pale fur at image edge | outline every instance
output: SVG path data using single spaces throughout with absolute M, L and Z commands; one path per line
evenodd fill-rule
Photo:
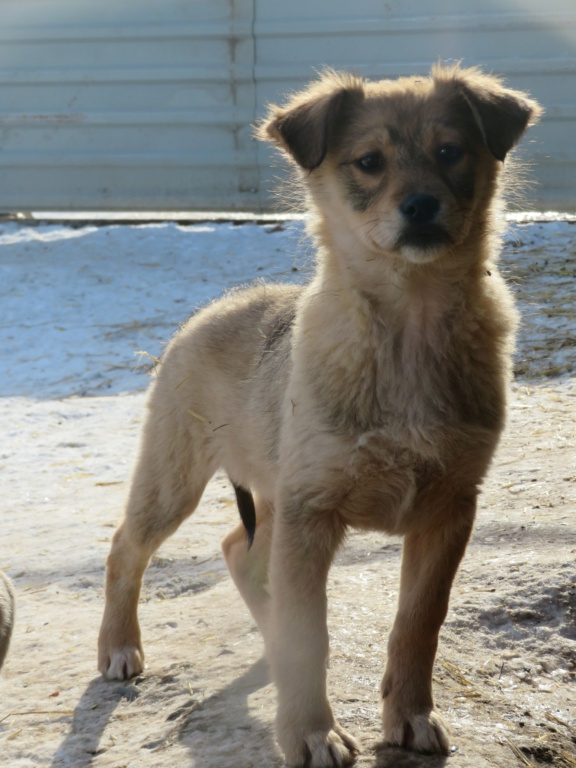
M 15 618 L 15 601 L 13 589 L 11 583 L 6 575 L 0 570 L 0 668 L 2 667 L 8 651 Z

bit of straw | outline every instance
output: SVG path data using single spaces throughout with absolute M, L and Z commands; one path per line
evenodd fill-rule
M 204 416 L 189 408 L 188 411 L 189 415 L 205 424 L 211 424 L 210 420 Z
M 507 738 L 505 741 L 517 757 L 523 764 L 528 766 L 532 766 L 533 764 L 519 748 L 512 742 Z
M 145 357 L 149 359 L 155 363 L 155 364 L 159 364 L 160 363 L 160 359 L 155 357 L 151 355 L 145 351 L 141 350 L 139 350 L 134 352 L 134 355 L 141 357 L 139 358 Z
M 11 712 L 6 715 L 0 719 L 0 723 L 9 718 L 19 716 L 44 715 L 55 716 L 57 717 L 67 715 L 74 715 L 74 710 L 29 710 L 31 711 L 17 712 Z
M 574 729 L 571 725 L 564 721 L 558 718 L 550 712 L 546 712 L 545 715 L 546 719 L 554 723 L 562 726 L 566 728 L 571 731 Z
M 564 761 L 570 766 L 572 766 L 576 767 L 576 760 L 574 757 L 563 750 L 559 750 L 559 753 Z
M 193 375 L 193 371 L 189 373 L 175 386 L 174 391 L 176 391 Z
M 473 683 L 468 680 L 462 673 L 457 666 L 451 663 L 446 661 L 441 661 L 442 665 L 451 677 L 462 685 L 465 686 L 473 687 Z

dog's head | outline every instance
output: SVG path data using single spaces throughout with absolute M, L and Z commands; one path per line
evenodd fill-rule
M 394 81 L 368 82 L 354 76 L 328 72 L 282 107 L 273 106 L 259 130 L 259 137 L 277 144 L 301 169 L 316 207 L 329 226 L 357 233 L 364 245 L 377 254 L 394 254 L 411 263 L 428 263 L 479 234 L 474 230 L 485 223 L 496 188 L 496 182 L 502 162 L 526 129 L 542 113 L 538 104 L 523 93 L 505 88 L 498 79 L 475 70 L 437 65 L 428 78 L 404 78 Z

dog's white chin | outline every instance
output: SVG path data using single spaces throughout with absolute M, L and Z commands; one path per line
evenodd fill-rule
M 404 245 L 400 249 L 400 254 L 403 259 L 412 264 L 429 264 L 439 259 L 445 251 L 445 246 L 437 245 L 439 246 L 421 248 L 413 246 Z

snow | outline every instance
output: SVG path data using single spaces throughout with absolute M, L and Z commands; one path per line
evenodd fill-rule
M 198 308 L 226 290 L 259 278 L 281 281 L 299 276 L 292 270 L 295 259 L 301 265 L 301 255 L 295 255 L 303 234 L 301 223 L 286 225 L 287 230 L 275 231 L 278 225 L 180 225 L 172 223 L 72 228 L 60 225 L 24 226 L 11 222 L 0 227 L 0 282 L 3 294 L 0 312 L 0 358 L 4 361 L 0 395 L 38 398 L 120 393 L 146 388 L 146 357 L 137 354 L 140 350 L 158 357 L 164 344 L 181 323 Z
M 29 226 L 11 222 L 0 225 L 0 284 L 3 290 L 0 311 L 0 358 L 3 362 L 0 396 L 51 398 L 141 391 L 147 384 L 148 355 L 156 358 L 174 331 L 196 309 L 231 288 L 262 278 L 275 281 L 302 279 L 311 263 L 312 247 L 305 237 L 302 221 L 280 224 L 204 224 L 182 225 L 175 223 L 74 227 L 57 224 Z M 516 215 L 511 222 L 502 266 L 515 282 L 541 271 L 531 293 L 521 295 L 532 350 L 535 336 L 529 330 L 536 306 L 553 297 L 556 312 L 543 324 L 542 306 L 536 307 L 536 341 L 541 342 L 560 331 L 557 353 L 561 364 L 566 353 L 566 313 L 573 305 L 574 249 L 575 224 L 568 220 L 526 221 Z M 556 268 L 564 253 L 570 259 L 561 275 Z M 561 296 L 565 296 L 566 312 L 558 315 Z

